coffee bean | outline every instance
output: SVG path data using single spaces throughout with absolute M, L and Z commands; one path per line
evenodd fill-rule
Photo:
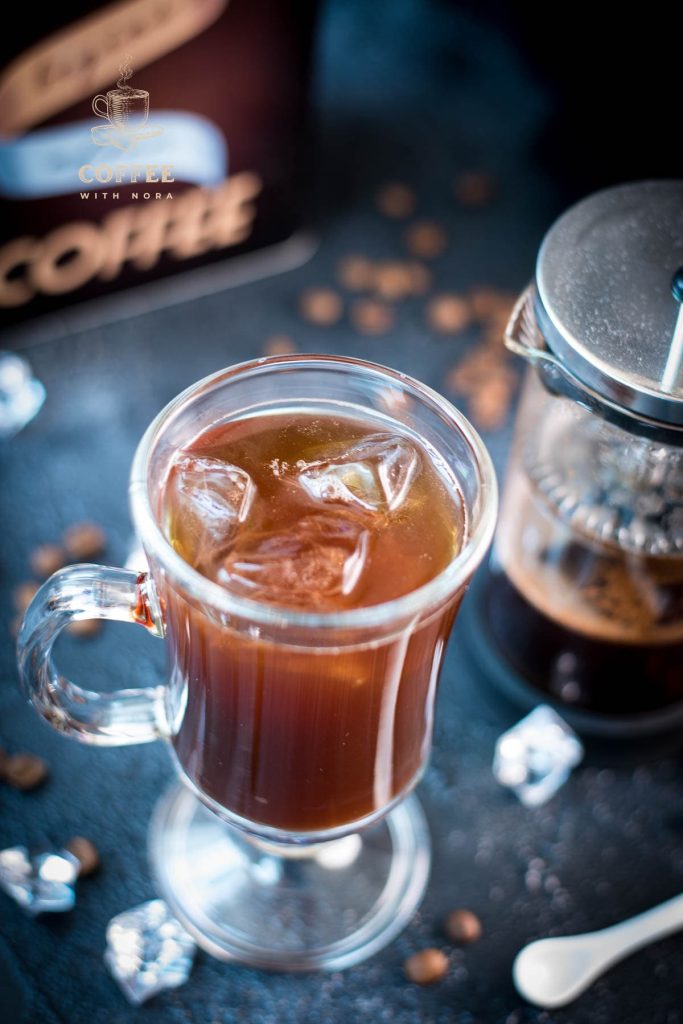
M 376 197 L 377 208 L 387 217 L 393 219 L 405 219 L 413 214 L 416 204 L 415 194 L 409 186 L 401 183 L 387 183 L 378 190 Z
M 65 849 L 78 859 L 80 864 L 79 877 L 86 877 L 96 872 L 99 868 L 101 863 L 99 853 L 94 844 L 87 838 L 80 836 L 75 836 L 66 844 Z
M 445 294 L 434 297 L 427 303 L 426 314 L 428 325 L 434 330 L 440 333 L 459 333 L 466 329 L 471 323 L 471 313 L 468 301 L 463 296 Z
M 491 346 L 502 346 L 504 343 L 505 332 L 507 324 L 507 319 L 500 321 L 492 321 L 483 328 L 481 338 L 484 345 Z
M 449 964 L 447 956 L 440 950 L 436 948 L 427 948 L 409 957 L 404 964 L 404 972 L 409 981 L 422 985 L 428 985 L 440 980 L 447 974 Z
M 18 753 L 8 757 L 5 763 L 4 778 L 13 787 L 23 791 L 27 791 L 37 787 L 46 779 L 48 772 L 47 765 L 42 759 L 35 755 L 27 753 Z
M 65 557 L 64 552 L 61 547 L 51 544 L 46 544 L 38 547 L 30 554 L 30 566 L 35 575 L 44 579 L 48 578 L 65 565 Z
M 14 605 L 17 611 L 22 613 L 26 611 L 36 593 L 40 585 L 32 581 L 26 581 L 18 585 L 13 591 L 12 597 Z
M 490 287 L 481 287 L 472 290 L 470 294 L 470 301 L 472 312 L 475 318 L 482 322 L 489 322 L 494 321 L 505 324 L 509 318 L 516 299 L 512 293 Z
M 491 372 L 492 364 L 488 367 L 478 365 L 474 360 L 465 359 L 463 362 L 451 368 L 446 377 L 446 388 L 467 395 L 472 394 L 489 372 Z
M 393 327 L 394 321 L 394 316 L 390 307 L 380 300 L 370 299 L 362 299 L 353 303 L 350 309 L 350 318 L 353 325 L 360 333 L 371 335 L 379 335 L 385 333 Z
M 263 347 L 264 355 L 271 356 L 286 355 L 297 351 L 297 346 L 291 338 L 285 335 L 273 335 L 266 340 Z
M 464 359 L 449 370 L 446 379 L 446 385 L 448 389 L 468 395 L 472 394 L 484 387 L 488 386 L 494 380 L 502 382 L 505 386 L 507 393 L 511 395 L 516 383 L 516 374 L 509 364 L 507 351 L 498 341 L 495 345 L 491 344 L 480 345 L 468 353 Z
M 4 779 L 6 774 L 6 769 L 9 758 L 9 756 L 4 749 L 0 748 L 0 780 Z
M 415 262 L 409 262 L 407 266 L 410 276 L 411 293 L 414 295 L 424 295 L 429 291 L 432 281 L 432 275 L 428 268 L 422 264 Z
M 338 294 L 329 288 L 311 288 L 302 293 L 299 303 L 300 312 L 304 319 L 317 326 L 332 326 L 340 320 L 343 310 L 342 300 Z
M 98 634 L 102 628 L 102 620 L 93 618 L 94 619 L 74 619 L 67 628 L 67 632 L 71 635 L 83 639 L 92 637 Z
M 451 912 L 444 921 L 444 932 L 453 943 L 466 944 L 477 941 L 481 936 L 483 931 L 481 921 L 471 910 L 460 908 Z
M 337 278 L 340 284 L 349 291 L 363 292 L 371 290 L 375 282 L 375 265 L 365 257 L 356 255 L 347 257 L 340 261 L 337 267 Z
M 471 171 L 461 174 L 454 183 L 454 189 L 456 197 L 463 206 L 472 207 L 482 207 L 490 202 L 495 192 L 495 182 L 492 176 L 484 172 Z
M 415 256 L 422 259 L 430 259 L 438 257 L 445 250 L 447 243 L 446 233 L 442 226 L 435 222 L 427 221 L 415 222 L 406 232 L 405 241 L 408 249 Z
M 90 522 L 81 522 L 73 525 L 65 531 L 63 539 L 65 548 L 70 558 L 76 562 L 86 561 L 98 557 L 104 550 L 106 543 L 106 538 L 103 530 L 97 524 Z
M 478 427 L 485 430 L 493 430 L 499 428 L 505 421 L 509 412 L 511 393 L 507 384 L 501 379 L 493 379 L 475 393 L 470 400 L 470 411 L 473 420 Z
M 410 265 L 398 262 L 387 262 L 378 264 L 376 271 L 374 286 L 377 293 L 381 298 L 389 300 L 399 300 L 411 294 L 413 290 L 413 276 L 411 272 Z

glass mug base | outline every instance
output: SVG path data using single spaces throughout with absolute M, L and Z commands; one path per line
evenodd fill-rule
M 402 931 L 421 902 L 428 878 L 431 856 L 429 832 L 419 801 L 413 793 L 374 825 L 343 838 L 302 847 L 287 847 L 255 840 L 216 816 L 180 782 L 161 799 L 152 818 L 149 839 L 149 857 L 156 888 L 186 929 L 206 952 L 220 959 L 278 971 L 339 970 L 354 965 L 377 953 Z

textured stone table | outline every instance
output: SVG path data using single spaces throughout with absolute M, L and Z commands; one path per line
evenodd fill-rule
M 683 1019 L 683 940 L 673 936 L 620 965 L 570 1008 L 548 1014 L 524 1005 L 511 986 L 510 966 L 517 949 L 534 937 L 599 928 L 683 890 L 683 792 L 679 765 L 670 757 L 639 764 L 586 763 L 546 808 L 527 811 L 496 784 L 489 770 L 495 739 L 513 718 L 462 657 L 456 628 L 442 676 L 433 761 L 419 791 L 432 827 L 435 852 L 431 881 L 423 907 L 403 935 L 376 958 L 343 974 L 300 976 L 268 975 L 199 956 L 189 984 L 133 1011 L 102 965 L 106 922 L 115 914 L 153 895 L 146 863 L 146 828 L 155 800 L 172 775 L 163 746 L 98 751 L 66 741 L 39 722 L 17 692 L 12 643 L 5 625 L 0 674 L 0 746 L 40 752 L 52 766 L 49 782 L 32 794 L 0 788 L 0 846 L 64 841 L 77 832 L 92 837 L 102 852 L 102 873 L 80 885 L 77 908 L 68 915 L 30 920 L 0 894 L 0 1021 L 14 1024 L 13 1000 L 21 992 L 30 1024 L 116 1024 L 123 1021 L 285 1024 L 358 1021 L 423 1024 L 676 1024 Z M 135 444 L 154 413 L 184 386 L 225 365 L 259 355 L 268 335 L 288 333 L 302 350 L 342 353 L 384 361 L 442 388 L 447 369 L 476 341 L 473 333 L 449 342 L 425 329 L 422 299 L 405 302 L 391 334 L 372 340 L 356 335 L 346 322 L 322 332 L 300 322 L 296 296 L 307 285 L 330 284 L 339 257 L 357 250 L 379 258 L 400 252 L 400 226 L 381 219 L 373 208 L 372 192 L 384 179 L 405 179 L 417 188 L 421 212 L 445 224 L 452 244 L 434 268 L 436 288 L 462 290 L 482 282 L 518 290 L 529 276 L 542 231 L 570 196 L 534 166 L 531 144 L 548 102 L 503 37 L 455 9 L 433 3 L 431 20 L 420 18 L 417 2 L 330 4 L 322 26 L 319 94 L 324 185 L 318 253 L 298 271 L 158 309 L 149 295 L 136 297 L 136 315 L 116 323 L 66 328 L 63 337 L 32 344 L 28 353 L 49 394 L 42 414 L 20 436 L 0 449 L 2 619 L 10 621 L 12 587 L 27 577 L 29 551 L 78 519 L 92 518 L 105 526 L 110 541 L 105 560 L 121 565 L 131 542 L 125 484 Z M 162 645 L 126 626 L 110 626 L 96 640 L 60 642 L 61 665 L 79 681 L 100 688 L 150 683 L 164 674 Z M 457 209 L 450 190 L 454 174 L 473 165 L 495 170 L 500 183 L 497 201 L 482 211 Z M 448 978 L 428 990 L 407 984 L 401 963 L 413 950 L 441 943 L 453 959 Z M 484 938 L 462 951 L 448 946 L 439 930 L 443 911 L 462 904 L 475 909 L 484 923 Z M 509 430 L 486 435 L 499 468 L 504 464 Z

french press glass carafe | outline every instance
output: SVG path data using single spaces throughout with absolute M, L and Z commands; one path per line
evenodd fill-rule
M 683 725 L 683 236 L 683 182 L 657 181 L 621 186 L 592 195 L 569 210 L 552 226 L 540 249 L 534 282 L 519 299 L 507 331 L 506 344 L 529 362 L 510 459 L 496 540 L 478 603 L 480 625 L 498 680 L 527 702 L 550 701 L 584 731 L 632 734 Z

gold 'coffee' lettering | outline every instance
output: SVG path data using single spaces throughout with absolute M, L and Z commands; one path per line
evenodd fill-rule
M 29 275 L 35 290 L 47 294 L 59 294 L 74 290 L 87 282 L 92 275 L 92 266 L 100 264 L 105 240 L 98 226 L 89 222 L 73 222 L 56 229 L 48 235 L 40 246 L 40 257 L 30 264 Z
M 144 182 L 149 183 L 173 183 L 175 180 L 173 176 L 173 166 L 166 164 L 156 165 L 126 164 L 106 165 L 83 164 L 79 169 L 78 174 L 81 181 L 85 183 L 91 183 L 96 182 L 104 184 L 113 182 L 120 184 Z
M 240 172 L 214 188 L 195 187 L 187 190 L 171 203 L 151 202 L 139 207 L 132 204 L 106 215 L 101 224 L 85 221 L 73 222 L 55 229 L 42 239 L 26 236 L 13 240 L 0 248 L 0 307 L 9 308 L 26 304 L 39 294 L 56 295 L 70 292 L 97 278 L 103 281 L 115 280 L 126 264 L 139 271 L 152 269 L 164 253 L 177 261 L 238 244 L 250 235 L 255 214 L 255 201 L 262 189 L 262 181 L 256 173 Z
M 7 244 L 0 249 L 0 306 L 11 307 L 22 306 L 33 298 L 34 290 L 27 278 L 25 272 L 35 254 L 37 242 L 33 237 L 20 237 Z

